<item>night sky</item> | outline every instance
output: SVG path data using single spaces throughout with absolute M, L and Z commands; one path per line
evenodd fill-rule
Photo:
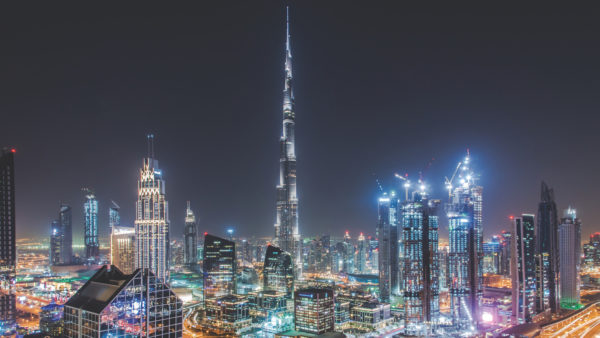
M 484 237 L 508 227 L 508 214 L 536 213 L 541 179 L 554 188 L 560 212 L 570 204 L 577 209 L 583 224 L 582 239 L 600 228 L 599 190 L 600 26 L 597 10 L 562 3 L 563 7 L 470 5 L 463 7 L 430 3 L 421 7 L 403 2 L 297 1 L 291 7 L 301 234 L 340 234 L 344 231 L 374 233 L 376 218 L 377 176 L 387 189 L 399 187 L 392 174 L 407 172 L 415 180 L 421 170 L 435 197 L 445 199 L 443 183 L 469 148 L 484 189 Z M 273 235 L 281 121 L 285 28 L 284 3 L 274 1 L 220 1 L 150 5 L 123 3 L 22 3 L 22 7 L 9 7 L 4 2 L 0 11 L 0 145 L 16 146 L 17 212 L 18 237 L 46 237 L 61 200 L 73 205 L 74 240 L 81 243 L 83 187 L 94 187 L 99 198 L 101 235 L 107 235 L 108 209 L 111 198 L 121 205 L 123 224 L 133 224 L 138 171 L 146 151 L 146 133 L 156 134 L 156 155 L 165 178 L 173 238 L 182 235 L 186 199 L 199 217 L 199 230 L 223 234 L 225 226 L 235 226 L 240 236 Z

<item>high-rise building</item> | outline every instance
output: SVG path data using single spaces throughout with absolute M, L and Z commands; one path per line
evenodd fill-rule
M 184 238 L 184 262 L 188 267 L 192 267 L 196 266 L 198 259 L 198 255 L 197 248 L 198 238 L 196 222 L 196 218 L 193 212 L 190 207 L 190 203 L 188 200 L 187 205 L 185 221 Z
M 536 280 L 535 247 L 535 230 L 534 215 L 524 214 L 520 217 L 514 218 L 514 227 L 512 241 L 512 250 L 511 254 L 512 260 L 511 268 L 512 286 L 512 311 L 514 324 L 521 324 L 525 322 L 530 322 L 535 314 L 535 296 Z
M 536 312 L 540 313 L 548 310 L 552 313 L 556 313 L 559 309 L 558 292 L 559 255 L 557 210 L 553 190 L 548 187 L 544 181 L 541 185 L 541 201 L 539 204 L 537 217 L 535 253 L 536 265 Z
M 328 332 L 334 331 L 335 317 L 334 297 L 332 289 L 310 288 L 295 291 L 294 296 L 295 330 L 318 335 Z
M 50 264 L 54 266 L 55 265 L 60 265 L 62 256 L 61 254 L 63 235 L 60 226 L 59 220 L 55 220 L 51 222 L 50 245 Z
M 66 204 L 61 204 L 59 211 L 59 224 L 60 230 L 63 236 L 61 244 L 61 256 L 60 263 L 66 265 L 71 264 L 73 259 L 72 238 L 72 210 L 70 206 Z
M 296 174 L 295 137 L 295 122 L 294 99 L 292 84 L 292 59 L 290 42 L 289 19 L 289 7 L 287 7 L 287 26 L 285 60 L 285 74 L 283 108 L 283 124 L 282 135 L 280 139 L 280 179 L 277 188 L 277 215 L 275 227 L 275 231 L 276 245 L 285 251 L 290 253 L 293 257 L 294 267 L 297 276 L 300 276 L 302 265 L 298 219 L 298 204 Z
M 356 261 L 356 272 L 362 274 L 368 273 L 367 264 L 368 244 L 364 235 L 361 232 L 357 240 Z
M 264 290 L 274 290 L 285 294 L 290 299 L 292 298 L 294 286 L 294 273 L 291 255 L 277 247 L 269 245 L 266 252 L 263 273 Z
M 15 150 L 4 148 L 0 150 L 0 335 L 4 335 L 8 336 L 14 333 L 16 329 L 15 277 L 16 271 L 15 219 L 15 177 L 14 158 Z
M 183 304 L 173 291 L 166 284 L 147 268 L 137 270 L 132 274 L 125 274 L 114 266 L 103 266 L 66 302 L 64 310 L 65 337 L 167 337 L 171 338 L 182 337 L 183 333 Z
M 40 316 L 39 327 L 40 333 L 44 334 L 44 337 L 63 337 L 64 328 L 63 317 L 64 306 L 53 303 L 48 304 L 48 305 L 41 307 Z
M 379 290 L 381 302 L 391 302 L 391 295 L 399 295 L 400 291 L 399 247 L 398 224 L 398 199 L 394 192 L 389 194 L 385 193 L 378 199 L 378 221 L 377 225 L 378 243 Z
M 86 250 L 86 259 L 97 261 L 99 257 L 98 223 L 98 202 L 92 190 L 88 189 L 84 189 L 86 192 L 84 206 L 84 242 Z
M 109 209 L 109 228 L 112 228 L 120 225 L 120 208 L 118 204 L 114 201 L 111 201 L 111 205 Z
M 458 183 L 446 182 L 449 192 L 450 200 L 446 207 L 449 227 L 448 278 L 450 282 L 450 306 L 453 323 L 458 328 L 464 328 L 474 326 L 480 319 L 478 310 L 483 292 L 483 269 L 482 192 L 483 188 L 475 183 L 478 177 L 470 168 L 470 156 L 468 155 L 458 166 L 454 178 Z
M 158 161 L 154 157 L 154 135 L 148 134 L 148 157 L 144 159 L 138 183 L 138 198 L 136 204 L 136 213 L 135 224 L 136 244 L 135 248 L 136 256 L 136 268 L 149 268 L 157 278 L 167 283 L 169 282 L 169 258 L 170 254 L 168 205 L 165 194 L 165 183 L 162 177 L 162 172 L 159 168 Z
M 581 248 L 581 221 L 577 218 L 576 209 L 568 208 L 565 212 L 559 226 L 559 231 L 560 275 L 560 303 L 561 307 L 571 309 L 580 307 L 580 270 Z
M 484 254 L 483 263 L 483 272 L 489 274 L 499 274 L 501 267 L 502 250 L 501 237 L 495 234 L 489 241 L 483 243 L 483 250 Z
M 501 235 L 501 248 L 502 252 L 500 266 L 500 271 L 499 273 L 505 276 L 510 276 L 511 272 L 510 270 L 511 260 L 512 236 L 512 232 L 508 231 L 503 231 Z
M 111 258 L 111 264 L 117 266 L 124 274 L 132 274 L 135 270 L 135 227 L 120 226 L 114 225 L 111 229 L 111 246 L 110 250 Z
M 400 222 L 402 230 L 403 242 L 402 283 L 404 291 L 405 323 L 407 333 L 417 334 L 421 333 L 419 328 L 424 322 L 429 328 L 438 321 L 439 313 L 439 273 L 438 250 L 438 223 L 437 209 L 440 202 L 436 200 L 429 200 L 423 188 L 422 190 L 414 193 L 412 199 L 402 203 Z
M 591 268 L 595 267 L 600 266 L 600 232 L 595 232 L 590 235 L 590 239 L 588 243 L 584 244 L 583 248 L 584 250 L 584 264 L 587 268 Z
M 235 242 L 231 241 L 215 236 L 209 234 L 205 234 L 203 256 L 203 275 L 204 281 L 203 288 L 204 300 L 215 299 L 224 296 L 236 293 L 236 281 L 237 265 L 235 247 Z

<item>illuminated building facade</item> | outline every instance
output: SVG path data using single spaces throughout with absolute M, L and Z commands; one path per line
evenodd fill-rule
M 111 264 L 117 266 L 124 274 L 130 274 L 134 272 L 135 268 L 135 227 L 117 226 L 116 225 L 111 228 L 111 246 L 110 250 L 111 258 Z
M 15 218 L 15 177 L 14 158 L 15 150 L 4 148 L 0 150 L 0 335 L 10 335 L 14 333 L 16 329 L 15 277 L 16 271 Z
M 67 337 L 167 337 L 171 338 L 182 337 L 183 311 L 183 305 L 174 292 L 148 269 L 138 269 L 132 274 L 124 274 L 115 266 L 102 266 L 65 304 L 64 314 L 65 332 Z
M 84 205 L 84 241 L 86 252 L 86 259 L 95 261 L 98 260 L 99 256 L 98 223 L 98 202 L 93 192 L 89 189 L 84 189 L 86 193 Z
M 295 324 L 295 330 L 317 335 L 329 332 L 334 331 L 335 319 L 335 313 L 333 289 L 310 288 L 295 291 L 294 298 Z
M 501 256 L 500 271 L 499 273 L 504 276 L 510 276 L 511 272 L 510 272 L 512 240 L 512 232 L 508 231 L 503 231 L 501 235 L 502 254 Z
M 264 290 L 274 290 L 285 294 L 290 299 L 292 298 L 294 286 L 294 275 L 292 259 L 291 255 L 279 248 L 269 245 L 266 252 L 263 273 Z
M 437 213 L 439 201 L 435 200 L 429 200 L 423 190 L 413 193 L 412 200 L 403 202 L 401 208 L 401 225 L 403 240 L 403 270 L 402 279 L 405 314 L 406 332 L 412 332 L 418 324 L 425 323 L 428 327 L 437 322 L 439 315 L 439 282 L 438 231 L 439 225 Z
M 378 199 L 378 221 L 377 226 L 378 242 L 379 246 L 378 251 L 379 283 L 379 296 L 382 302 L 390 302 L 391 295 L 399 295 L 400 291 L 399 247 L 398 224 L 398 199 L 393 192 L 389 196 L 386 192 Z
M 63 316 L 64 306 L 53 303 L 41 307 L 39 326 L 40 333 L 42 333 L 50 337 L 63 337 L 64 325 L 63 320 Z
M 534 215 L 525 214 L 514 219 L 514 234 L 512 242 L 512 274 L 512 304 L 513 320 L 514 324 L 521 324 L 525 322 L 530 322 L 535 314 L 535 295 L 536 281 L 535 242 Z
M 565 211 L 564 217 L 561 220 L 559 227 L 560 262 L 560 307 L 573 309 L 578 307 L 580 303 L 580 285 L 581 235 L 581 222 L 576 216 L 576 210 L 570 208 Z
M 109 228 L 112 228 L 120 225 L 120 209 L 119 205 L 115 202 L 111 200 L 111 205 L 109 209 Z
M 55 220 L 51 223 L 50 246 L 50 257 L 49 255 L 51 265 L 60 265 L 62 256 L 61 253 L 62 244 L 63 236 L 60 226 L 59 220 Z
M 591 268 L 595 267 L 600 266 L 600 232 L 595 232 L 590 235 L 590 239 L 588 243 L 584 244 L 583 248 L 584 252 L 584 263 L 587 268 Z
M 368 243 L 363 234 L 364 233 L 360 233 L 357 241 L 356 258 L 356 272 L 362 274 L 368 273 L 367 264 Z
M 62 234 L 61 248 L 60 250 L 61 254 L 60 263 L 67 265 L 71 264 L 73 259 L 72 238 L 72 210 L 70 206 L 66 204 L 61 204 L 59 211 L 59 221 L 60 231 Z
M 162 281 L 169 282 L 169 258 L 170 254 L 168 205 L 165 194 L 165 183 L 162 177 L 162 173 L 155 158 L 153 145 L 154 135 L 150 134 L 148 138 L 148 157 L 144 159 L 138 183 L 138 198 L 136 204 L 135 230 L 136 240 L 135 250 L 136 254 L 136 268 L 148 268 Z
M 237 295 L 228 295 L 206 301 L 205 305 L 206 313 L 206 318 L 210 323 L 211 326 L 233 333 L 237 333 L 245 329 L 249 329 L 252 323 L 252 320 L 250 316 L 250 307 L 248 301 L 245 297 Z
M 298 223 L 298 203 L 296 177 L 295 132 L 295 122 L 294 99 L 292 87 L 293 78 L 292 75 L 292 59 L 290 42 L 289 23 L 289 7 L 287 7 L 287 24 L 285 60 L 285 76 L 283 106 L 283 124 L 282 135 L 280 139 L 280 180 L 277 189 L 277 212 L 275 228 L 275 233 L 276 245 L 284 251 L 290 253 L 293 259 L 295 272 L 298 277 L 301 273 L 302 265 L 299 228 Z
M 211 299 L 214 299 L 233 294 L 236 292 L 236 281 L 237 265 L 235 249 L 235 242 L 224 239 L 210 234 L 206 234 L 204 239 L 203 262 L 203 292 L 205 302 Z
M 558 229 L 557 208 L 554 199 L 554 191 L 548 187 L 544 181 L 541 186 L 541 201 L 538 207 L 536 234 L 536 242 L 535 246 L 536 252 L 536 312 L 540 313 L 548 310 L 552 313 L 557 313 L 559 309 L 559 250 Z
M 495 235 L 488 241 L 483 243 L 483 250 L 484 254 L 483 263 L 483 272 L 489 274 L 499 274 L 501 269 L 502 251 L 502 246 L 500 236 Z
M 198 259 L 198 253 L 197 249 L 198 241 L 197 227 L 196 222 L 196 218 L 193 212 L 190 207 L 190 203 L 188 200 L 187 205 L 185 220 L 184 237 L 184 262 L 187 266 L 192 267 L 196 266 Z
M 456 328 L 470 328 L 478 322 L 478 309 L 483 291 L 483 268 L 482 211 L 482 187 L 476 184 L 477 177 L 470 167 L 470 157 L 469 155 L 458 165 L 456 174 L 452 177 L 459 182 L 446 181 L 449 192 L 450 200 L 446 207 L 449 229 L 448 276 L 449 283 L 451 316 Z
M 391 316 L 391 308 L 389 303 L 381 303 L 374 301 L 376 302 L 365 302 L 360 305 L 352 307 L 351 312 L 350 319 L 364 329 L 375 330 L 389 324 L 390 320 L 394 320 Z

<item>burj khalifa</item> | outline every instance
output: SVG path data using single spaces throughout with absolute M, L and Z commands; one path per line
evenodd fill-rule
M 292 60 L 289 29 L 289 7 L 286 8 L 287 25 L 285 59 L 285 79 L 283 97 L 283 124 L 282 135 L 280 139 L 280 179 L 277 188 L 277 217 L 275 227 L 275 236 L 276 244 L 283 250 L 291 254 L 294 262 L 294 268 L 297 278 L 301 274 L 302 266 L 300 241 L 300 237 L 298 225 L 298 203 L 296 177 L 295 132 L 295 124 L 294 101 L 292 86 L 293 79 L 292 74 Z

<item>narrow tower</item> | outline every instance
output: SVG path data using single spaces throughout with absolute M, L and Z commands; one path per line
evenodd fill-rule
M 554 191 L 543 182 L 541 183 L 541 201 L 538 208 L 536 234 L 535 238 L 536 262 L 536 312 L 540 313 L 548 310 L 554 314 L 558 312 L 559 308 L 559 250 L 557 209 L 554 197 Z
M 0 336 L 10 336 L 15 333 L 16 325 L 16 306 L 15 289 L 16 265 L 15 218 L 15 179 L 14 156 L 16 151 L 13 149 L 4 148 L 0 150 L 0 292 Z
M 138 183 L 138 198 L 136 205 L 135 233 L 136 237 L 135 251 L 136 255 L 136 268 L 148 268 L 163 282 L 169 282 L 169 229 L 168 206 L 165 195 L 165 184 L 157 161 L 154 157 L 153 143 L 154 135 L 148 134 L 148 157 L 143 160 L 143 165 L 140 171 L 140 177 Z
M 194 267 L 197 263 L 198 258 L 197 255 L 197 233 L 196 218 L 190 206 L 190 201 L 188 201 L 187 205 L 185 221 L 184 238 L 184 263 L 189 267 Z
M 286 7 L 287 15 L 287 26 L 285 60 L 285 77 L 283 97 L 283 124 L 282 135 L 280 141 L 280 182 L 277 188 L 277 217 L 275 227 L 275 234 L 277 245 L 283 250 L 291 254 L 293 258 L 296 275 L 300 275 L 302 266 L 300 242 L 300 236 L 298 226 L 298 202 L 296 185 L 295 127 L 294 99 L 292 87 L 292 59 L 290 43 L 289 22 L 289 7 Z
M 89 260 L 98 261 L 99 257 L 98 223 L 98 202 L 92 190 L 88 188 L 84 188 L 83 191 L 86 192 L 84 206 L 84 239 L 86 251 L 86 258 Z

